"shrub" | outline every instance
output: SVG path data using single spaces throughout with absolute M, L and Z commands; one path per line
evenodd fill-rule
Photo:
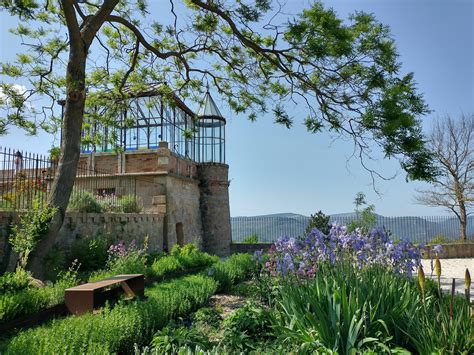
M 254 233 L 246 237 L 242 240 L 242 243 L 247 244 L 257 244 L 258 242 L 258 237 L 257 233 Z
M 177 272 L 192 268 L 203 267 L 209 266 L 219 261 L 219 258 L 200 251 L 197 248 L 194 244 L 188 244 L 183 247 L 176 245 L 173 247 L 169 256 L 165 256 L 154 261 L 150 268 L 149 273 L 150 276 L 158 278 Z
M 66 264 L 71 264 L 75 259 L 80 263 L 79 271 L 82 272 L 88 273 L 105 267 L 108 259 L 108 249 L 110 240 L 108 237 L 101 235 L 97 235 L 91 238 L 81 239 L 74 242 L 66 255 Z
M 151 343 L 153 347 L 154 351 L 164 354 L 174 353 L 173 350 L 182 347 L 186 347 L 190 349 L 203 348 L 209 348 L 211 344 L 207 338 L 197 330 L 194 328 L 189 328 L 181 326 L 179 327 L 168 326 L 159 331 L 155 334 Z
M 86 191 L 81 191 L 83 192 L 73 194 L 73 195 L 69 202 L 68 209 L 73 212 L 92 213 L 99 213 L 103 212 L 101 204 L 97 200 L 91 193 Z
M 16 272 L 7 272 L 0 276 L 0 294 L 8 292 L 16 292 L 27 288 L 29 284 L 30 280 L 30 276 L 28 272 L 21 268 L 17 268 Z
M 56 208 L 53 208 L 41 205 L 39 201 L 34 201 L 32 208 L 20 217 L 20 224 L 12 227 L 12 234 L 9 238 L 9 241 L 13 249 L 19 256 L 19 265 L 24 268 L 26 267 L 29 255 L 35 248 L 42 236 L 47 232 L 49 224 L 56 212 Z
M 306 236 L 308 234 L 315 228 L 322 232 L 324 234 L 328 234 L 330 230 L 331 226 L 330 225 L 330 216 L 326 216 L 321 210 L 315 214 L 310 216 L 310 218 L 307 226 L 305 232 Z
M 93 272 L 89 278 L 89 282 L 95 281 L 110 277 L 119 274 L 147 274 L 147 264 L 146 266 L 147 258 L 146 252 L 147 246 L 147 241 L 146 239 L 143 248 L 139 249 L 136 245 L 134 239 L 127 247 L 123 240 L 116 245 L 112 245 L 107 249 L 108 257 L 106 265 L 107 266 L 105 270 L 100 270 Z
M 23 316 L 36 313 L 41 310 L 58 304 L 62 302 L 64 298 L 64 290 L 77 284 L 77 271 L 74 265 L 68 271 L 59 274 L 59 280 L 52 286 L 44 287 L 40 288 L 32 287 L 23 288 L 15 292 L 10 291 L 0 294 L 0 322 L 5 322 Z
M 131 195 L 127 195 L 125 196 L 124 196 L 119 199 L 119 203 L 121 211 L 125 213 L 139 213 L 142 211 L 142 207 L 140 202 L 138 198 L 135 196 Z
M 270 311 L 260 306 L 251 303 L 247 303 L 242 307 L 236 310 L 234 313 L 224 320 L 222 325 L 224 329 L 223 345 L 224 344 L 233 349 L 247 352 L 250 350 L 256 350 L 259 344 L 273 337 L 271 317 Z
M 255 262 L 250 254 L 234 254 L 225 260 L 224 262 L 218 263 L 211 267 L 208 271 L 208 275 L 214 278 L 218 284 L 218 291 L 220 292 L 230 290 L 232 285 L 248 279 L 252 274 L 256 267 Z
M 216 283 L 208 277 L 193 275 L 167 282 L 153 285 L 145 290 L 147 300 L 135 300 L 131 302 L 121 302 L 113 308 L 107 307 L 101 310 L 99 314 L 87 314 L 80 317 L 69 317 L 32 329 L 21 332 L 8 341 L 4 350 L 4 354 L 35 354 L 84 353 L 129 353 L 135 344 L 142 346 L 149 342 L 155 332 L 163 327 L 172 319 L 189 312 L 206 302 L 216 289 Z
M 431 245 L 444 244 L 450 243 L 454 242 L 445 236 L 443 235 L 438 235 L 433 238 L 426 244 Z
M 193 322 L 198 323 L 207 324 L 211 326 L 217 326 L 218 324 L 221 320 L 221 314 L 220 310 L 214 307 L 203 307 L 198 310 L 193 314 L 192 318 Z

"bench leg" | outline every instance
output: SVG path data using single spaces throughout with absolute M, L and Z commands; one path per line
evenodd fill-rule
M 71 313 L 75 315 L 81 315 L 87 312 L 93 311 L 94 307 L 94 291 L 69 291 L 65 290 L 65 302 L 66 306 Z
M 131 280 L 129 280 L 121 282 L 122 289 L 123 289 L 125 293 L 128 297 L 132 297 L 143 296 L 144 294 L 144 278 L 142 275 L 142 277 Z

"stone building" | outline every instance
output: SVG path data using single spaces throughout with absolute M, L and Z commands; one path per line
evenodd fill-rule
M 225 128 L 226 122 L 208 91 L 197 115 L 175 95 L 167 95 L 166 100 L 160 92 L 159 87 L 152 87 L 148 91 L 135 94 L 118 113 L 118 124 L 112 128 L 103 126 L 97 123 L 85 125 L 83 135 L 87 143 L 82 146 L 80 166 L 90 169 L 105 170 L 113 174 L 108 178 L 101 178 L 92 192 L 101 195 L 113 195 L 119 197 L 130 193 L 130 185 L 143 207 L 143 212 L 149 214 L 157 214 L 163 217 L 155 219 L 157 234 L 162 236 L 154 244 L 159 240 L 157 249 L 169 250 L 174 244 L 196 243 L 208 252 L 222 256 L 230 254 L 231 233 L 228 185 L 228 166 L 225 162 Z M 76 185 L 84 184 L 87 177 L 77 177 Z M 95 108 L 96 112 L 100 114 L 103 110 Z

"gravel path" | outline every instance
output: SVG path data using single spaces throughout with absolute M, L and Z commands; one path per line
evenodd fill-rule
M 471 301 L 474 301 L 474 258 L 468 258 L 458 259 L 440 259 L 441 263 L 441 287 L 446 290 L 450 291 L 453 277 L 455 278 L 456 292 L 464 294 L 465 284 L 465 280 L 464 282 L 466 268 L 468 268 L 471 275 Z M 435 271 L 431 276 L 431 261 L 428 259 L 423 259 L 422 263 L 425 274 L 428 278 L 430 276 L 435 279 L 436 279 Z

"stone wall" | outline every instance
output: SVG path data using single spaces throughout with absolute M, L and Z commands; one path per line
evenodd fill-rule
M 459 243 L 445 244 L 441 244 L 443 252 L 440 257 L 445 258 L 474 258 L 474 243 L 470 242 L 471 243 Z M 436 257 L 435 253 L 431 250 L 433 246 L 426 246 L 423 251 L 423 258 L 431 259 Z
M 201 196 L 201 202 L 200 206 L 202 218 L 203 238 L 203 248 L 210 253 L 222 256 L 230 255 L 231 234 L 229 196 L 228 165 L 222 164 L 206 163 L 198 165 L 198 172 L 200 180 Z
M 164 214 L 129 214 L 107 213 L 102 214 L 88 213 L 67 213 L 58 237 L 58 244 L 61 249 L 68 250 L 73 243 L 78 240 L 91 237 L 98 235 L 106 235 L 112 240 L 118 241 L 123 240 L 127 242 L 136 241 L 138 245 L 142 245 L 146 236 L 148 235 L 149 251 L 161 251 L 163 247 Z M 6 270 L 4 269 L 13 270 L 15 263 L 14 257 L 10 257 L 10 248 L 8 242 L 8 236 L 10 233 L 10 225 L 18 221 L 18 214 L 11 212 L 0 212 L 0 274 Z
M 200 192 L 198 180 L 191 179 L 176 175 L 171 174 L 166 177 L 166 230 L 167 240 L 165 237 L 165 243 L 169 248 L 178 243 L 179 223 L 181 223 L 182 233 L 182 239 L 180 244 L 184 244 L 193 242 L 202 248 L 202 227 L 200 205 Z

